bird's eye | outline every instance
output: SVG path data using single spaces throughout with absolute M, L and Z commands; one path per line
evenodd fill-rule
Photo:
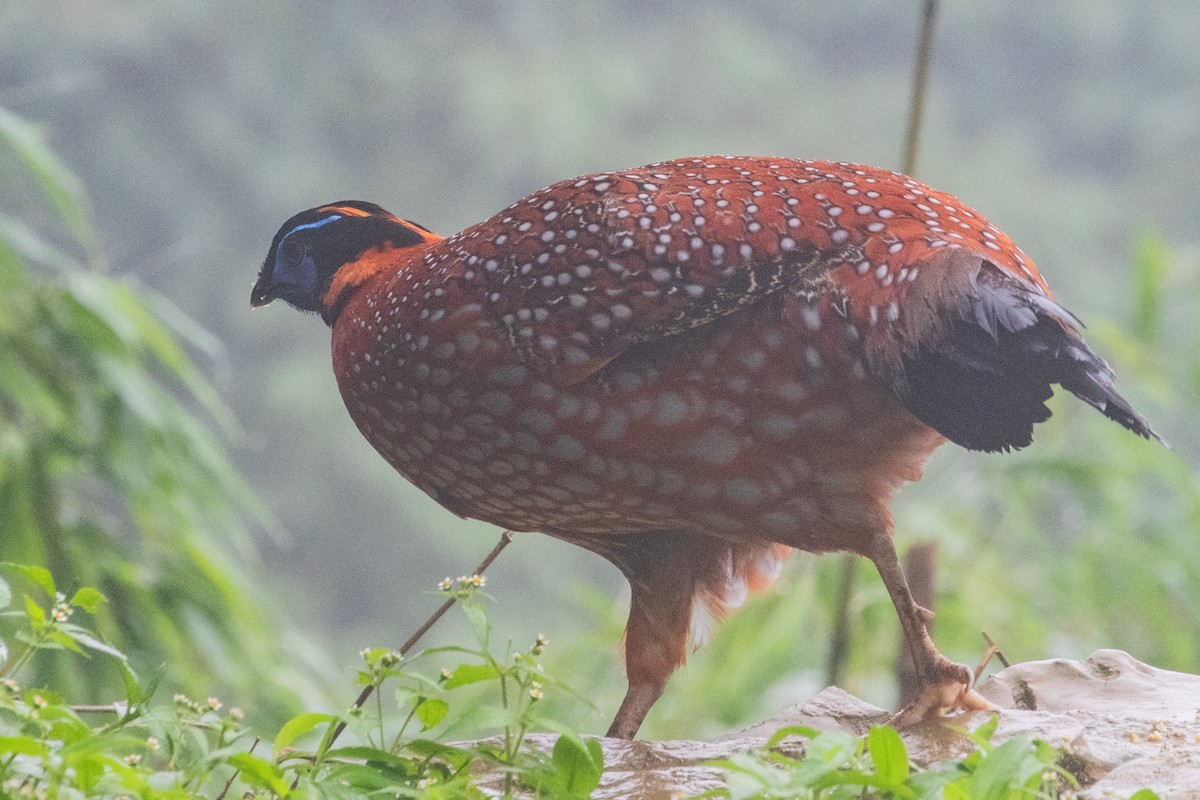
M 299 243 L 291 239 L 287 239 L 279 246 L 278 258 L 284 265 L 293 267 L 299 265 L 303 258 L 305 253 L 305 248 Z

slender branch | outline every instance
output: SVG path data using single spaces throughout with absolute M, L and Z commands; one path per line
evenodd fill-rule
M 78 714 L 96 714 L 103 713 L 122 714 L 126 709 L 122 707 L 123 700 L 119 703 L 97 704 L 79 704 L 70 706 L 71 711 Z
M 911 175 L 915 172 L 926 99 L 936 19 L 940 0 L 924 0 L 918 45 L 913 70 L 912 87 L 901 172 Z M 847 553 L 843 557 L 834 617 L 831 647 L 826 669 L 826 685 L 838 685 L 845 674 L 850 653 L 849 606 L 854 594 L 857 575 L 855 554 Z
M 982 636 L 988 645 L 974 672 L 973 684 L 978 682 L 983 672 L 993 657 L 997 658 L 1005 668 L 1009 667 L 1010 663 L 992 637 L 985 631 L 981 631 Z
M 920 132 L 925 116 L 925 98 L 929 84 L 929 68 L 934 52 L 934 31 L 937 20 L 938 0 L 926 0 L 920 19 L 920 35 L 917 42 L 917 57 L 912 69 L 912 95 L 908 101 L 908 127 L 905 133 L 904 154 L 900 164 L 900 172 L 910 175 L 917 172 L 917 152 L 920 147 Z M 837 686 L 846 673 L 847 663 L 850 659 L 851 632 L 850 626 L 850 607 L 859 570 L 855 569 L 857 557 L 852 552 L 841 556 L 841 574 L 838 584 L 838 599 L 834 608 L 833 639 L 829 644 L 829 657 L 826 663 L 826 686 Z
M 406 655 L 431 628 L 456 603 L 456 598 L 452 597 L 444 602 L 417 630 L 399 649 L 400 655 Z M 512 531 L 505 530 L 502 534 L 499 541 L 475 569 L 473 574 L 483 574 L 501 552 L 512 540 L 513 535 Z M 371 696 L 376 688 L 374 684 L 368 684 L 352 704 L 352 709 L 361 708 Z M 345 729 L 347 722 L 344 718 L 335 727 L 330 737 L 327 748 L 331 748 L 333 744 Z
M 240 769 L 233 772 L 228 779 L 219 795 L 217 796 L 216 800 L 224 800 L 228 793 L 232 785 L 240 773 Z M 249 754 L 252 754 L 261 741 L 261 737 L 256 737 L 253 742 L 248 751 Z
M 993 638 L 985 631 L 981 631 L 982 636 L 988 644 L 990 649 L 994 649 L 995 653 L 995 657 L 999 660 L 1004 668 L 1007 668 L 1011 666 L 1009 661 Z
M 920 34 L 913 72 L 913 79 L 901 172 L 910 175 L 915 173 L 926 99 L 936 19 L 940 0 L 925 0 L 922 17 Z
M 851 650 L 852 626 L 849 610 L 857 580 L 858 555 L 847 553 L 841 557 L 841 570 L 838 583 L 838 593 L 835 601 L 834 616 L 832 624 L 830 648 L 826 668 L 826 686 L 836 686 L 841 684 L 845 676 Z

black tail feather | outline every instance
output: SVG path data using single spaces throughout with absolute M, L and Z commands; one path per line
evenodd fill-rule
M 1113 387 L 1115 377 L 1109 366 L 1089 349 L 1076 330 L 1077 320 L 1051 300 L 998 273 L 986 270 L 981 272 L 972 297 L 946 326 L 904 361 L 907 405 L 914 415 L 956 443 L 969 449 L 999 452 L 1030 445 L 1034 425 L 1049 418 L 1050 412 L 1045 403 L 1053 394 L 1052 384 L 1058 384 L 1139 436 L 1163 440 Z

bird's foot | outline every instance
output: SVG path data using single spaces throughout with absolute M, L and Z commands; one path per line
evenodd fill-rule
M 944 711 L 962 710 L 967 711 L 998 710 L 996 706 L 972 689 L 972 673 L 967 667 L 942 658 L 927 672 L 928 678 L 915 698 L 892 718 L 891 723 L 895 728 L 905 728 L 927 719 L 940 717 Z

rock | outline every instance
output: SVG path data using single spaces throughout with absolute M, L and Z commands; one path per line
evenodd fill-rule
M 996 737 L 1028 735 L 1059 745 L 1069 741 L 1067 766 L 1087 788 L 1087 797 L 1126 796 L 1147 787 L 1168 798 L 1200 798 L 1200 677 L 1147 666 L 1121 650 L 1098 650 L 1083 662 L 1058 659 L 1014 665 L 990 678 L 979 688 L 982 695 L 1003 708 Z
M 1056 659 L 1016 664 L 986 679 L 977 690 L 1002 709 L 994 741 L 998 743 L 1019 735 L 1037 738 L 1068 751 L 1062 764 L 1083 784 L 1089 797 L 1125 797 L 1142 788 L 1151 788 L 1164 797 L 1200 797 L 1200 676 L 1159 669 L 1145 664 L 1119 650 L 1099 650 L 1083 661 Z M 784 725 L 807 725 L 821 730 L 838 729 L 858 734 L 887 721 L 889 714 L 835 688 L 826 689 L 805 703 L 741 733 L 738 737 L 763 738 Z M 962 758 L 972 745 L 948 727 L 935 722 L 923 724 L 902 732 L 912 762 L 925 767 L 947 758 Z M 956 724 L 972 731 L 991 716 L 981 712 L 956 717 Z
M 1056 659 L 1014 665 L 990 677 L 977 690 L 1002 709 L 993 741 L 997 743 L 1019 735 L 1037 738 L 1067 750 L 1063 765 L 1081 781 L 1086 798 L 1126 797 L 1142 788 L 1151 788 L 1164 798 L 1200 798 L 1200 677 L 1151 667 L 1118 650 L 1099 650 L 1083 661 Z M 804 725 L 821 730 L 841 730 L 860 735 L 888 720 L 891 714 L 832 687 L 762 723 L 712 742 L 680 740 L 658 742 L 602 740 L 607 768 L 595 800 L 666 800 L 692 796 L 724 784 L 719 770 L 706 764 L 735 752 L 762 746 L 770 735 L 783 726 Z M 969 741 L 949 727 L 934 721 L 901 732 L 912 762 L 925 767 L 947 758 L 960 758 L 972 749 Z M 973 730 L 990 718 L 991 711 L 954 716 L 954 725 Z M 787 740 L 780 749 L 796 758 L 803 753 L 803 740 Z M 529 737 L 532 745 L 549 751 L 556 737 L 544 734 Z

